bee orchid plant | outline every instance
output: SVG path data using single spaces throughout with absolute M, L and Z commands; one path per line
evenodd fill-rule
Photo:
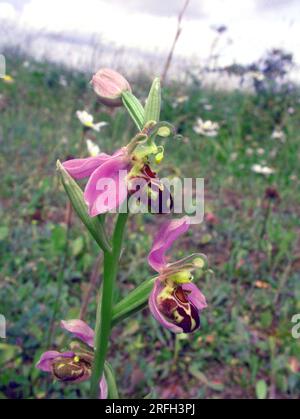
M 154 80 L 145 106 L 135 97 L 127 80 L 117 72 L 107 69 L 102 69 L 94 76 L 91 83 L 101 102 L 107 106 L 124 106 L 137 128 L 137 135 L 126 144 L 111 155 L 104 153 L 91 157 L 74 159 L 62 163 L 58 162 L 57 167 L 62 183 L 75 211 L 103 252 L 103 283 L 97 306 L 94 330 L 81 320 L 62 321 L 61 326 L 75 337 L 67 351 L 62 352 L 50 350 L 42 354 L 36 368 L 52 374 L 53 378 L 62 382 L 76 384 L 89 380 L 91 384 L 90 398 L 119 398 L 115 379 L 112 369 L 107 361 L 110 335 L 113 327 L 126 318 L 149 305 L 150 312 L 161 326 L 174 333 L 192 333 L 200 327 L 200 313 L 207 306 L 205 297 L 193 282 L 195 271 L 200 270 L 202 274 L 206 268 L 206 257 L 201 254 L 193 254 L 175 262 L 168 262 L 167 253 L 177 239 L 188 231 L 191 226 L 189 217 L 168 219 L 154 236 L 153 244 L 148 257 L 149 266 L 157 272 L 156 276 L 142 283 L 122 300 L 115 304 L 113 298 L 117 280 L 120 259 L 127 220 L 129 216 L 126 205 L 131 195 L 138 190 L 137 182 L 144 181 L 142 199 L 147 203 L 150 197 L 160 201 L 162 197 L 161 193 L 164 188 L 154 170 L 164 157 L 164 148 L 156 144 L 159 137 L 168 137 L 176 134 L 171 124 L 160 121 L 161 99 L 161 88 L 159 78 Z M 112 238 L 108 236 L 106 225 L 108 212 L 117 212 Z M 83 192 L 76 180 L 88 179 Z M 172 195 L 167 190 L 168 210 L 172 208 Z

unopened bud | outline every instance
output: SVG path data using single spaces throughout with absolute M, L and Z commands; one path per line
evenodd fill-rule
M 100 100 L 103 104 L 107 106 L 112 107 L 122 106 L 122 93 L 126 91 L 130 91 L 131 93 L 131 88 L 127 80 L 119 73 L 113 70 L 109 69 L 100 69 L 93 77 L 91 83 L 94 89 L 95 93 L 99 96 Z

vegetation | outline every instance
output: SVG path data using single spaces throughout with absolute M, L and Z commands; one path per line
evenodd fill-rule
M 166 157 L 161 166 L 161 174 L 205 178 L 205 222 L 180 241 L 181 247 L 176 247 L 178 256 L 189 250 L 207 253 L 213 273 L 197 283 L 207 298 L 209 306 L 202 314 L 202 328 L 193 335 L 174 336 L 160 327 L 152 318 L 147 309 L 132 320 L 122 323 L 114 330 L 109 358 L 115 372 L 122 397 L 145 396 L 151 392 L 153 397 L 168 398 L 267 398 L 300 398 L 300 341 L 291 337 L 292 316 L 300 311 L 300 244 L 299 240 L 300 222 L 299 168 L 300 144 L 300 105 L 297 87 L 287 90 L 257 89 L 255 93 L 240 91 L 223 92 L 201 87 L 198 81 L 186 86 L 176 84 L 168 85 L 163 92 L 163 120 L 172 121 L 183 138 L 174 139 L 175 144 L 165 141 Z M 0 140 L 1 144 L 0 225 L 0 311 L 7 319 L 7 340 L 0 339 L 0 398 L 69 398 L 86 397 L 90 385 L 84 383 L 76 388 L 60 385 L 34 367 L 39 357 L 49 345 L 63 347 L 66 336 L 59 328 L 57 320 L 83 317 L 92 327 L 95 314 L 95 298 L 87 298 L 101 281 L 99 250 L 70 208 L 56 173 L 56 161 L 87 154 L 82 126 L 76 117 L 76 111 L 86 109 L 99 121 L 108 121 L 108 126 L 89 137 L 105 152 L 111 152 L 126 142 L 135 131 L 124 110 L 109 111 L 97 102 L 89 86 L 89 76 L 55 66 L 8 56 L 7 68 L 13 79 L 9 81 L 0 80 Z M 154 226 L 164 218 L 149 215 L 131 217 L 126 257 L 122 258 L 122 267 L 116 300 L 152 274 L 145 260 L 151 245 Z M 197 134 L 194 129 L 196 121 L 199 117 L 219 123 L 218 136 L 210 137 Z M 149 84 L 141 76 L 134 85 L 135 89 L 145 94 Z M 270 174 L 258 173 L 254 166 L 273 168 Z M 63 281 L 58 305 L 56 301 L 61 277 Z M 148 235 L 137 235 L 140 230 L 147 231 Z

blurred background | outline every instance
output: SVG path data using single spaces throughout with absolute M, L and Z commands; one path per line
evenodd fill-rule
M 155 398 L 300 398 L 300 341 L 291 336 L 293 314 L 300 313 L 300 216 L 299 172 L 300 114 L 300 6 L 298 0 L 169 0 L 164 2 L 155 0 L 11 0 L 0 2 L 0 53 L 6 58 L 6 75 L 0 78 L 0 311 L 7 319 L 7 339 L 0 339 L 0 398 L 82 398 L 88 395 L 88 383 L 64 387 L 36 369 L 35 364 L 43 350 L 67 346 L 66 335 L 58 329 L 59 320 L 81 317 L 94 327 L 96 289 L 101 282 L 101 260 L 98 249 L 71 210 L 56 174 L 55 162 L 75 156 L 87 156 L 100 150 L 109 153 L 127 142 L 136 131 L 123 109 L 109 110 L 99 103 L 89 84 L 94 71 L 105 66 L 121 71 L 130 82 L 136 95 L 145 101 L 153 77 L 161 75 L 163 82 L 163 119 L 174 123 L 182 137 L 175 145 L 165 140 L 166 157 L 159 169 L 161 176 L 205 177 L 205 221 L 179 242 L 173 257 L 197 251 L 207 254 L 214 274 L 197 279 L 197 283 L 207 297 L 209 308 L 202 314 L 202 330 L 192 335 L 172 336 L 157 325 L 146 310 L 114 329 L 110 357 L 123 398 L 145 397 L 150 392 Z M 131 218 L 128 234 L 128 245 L 123 257 L 116 301 L 151 275 L 146 260 L 154 232 L 163 219 L 148 215 Z M 87 128 L 79 110 L 94 116 L 94 123 L 107 122 L 100 130 Z

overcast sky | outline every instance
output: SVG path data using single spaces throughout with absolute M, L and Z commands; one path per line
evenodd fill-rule
M 125 48 L 136 48 L 146 52 L 167 52 L 173 39 L 176 28 L 176 17 L 185 0 L 5 0 L 0 0 L 0 18 L 13 22 L 16 26 L 58 33 L 65 31 L 78 35 L 99 34 L 106 45 L 116 44 Z M 296 61 L 300 64 L 300 0 L 191 0 L 183 26 L 183 31 L 176 52 L 178 57 L 190 57 L 200 60 L 208 58 L 216 33 L 210 28 L 215 25 L 226 25 L 228 30 L 218 47 L 221 54 L 221 64 L 231 64 L 232 62 L 249 63 L 257 59 L 268 49 L 275 47 L 281 47 L 294 53 Z

